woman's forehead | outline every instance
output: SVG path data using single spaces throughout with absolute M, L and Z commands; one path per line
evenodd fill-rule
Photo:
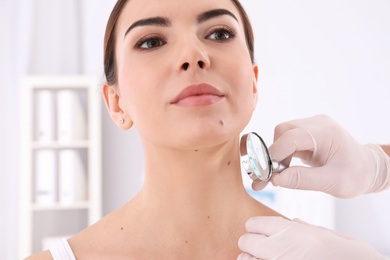
M 138 20 L 154 17 L 165 17 L 170 19 L 173 21 L 177 20 L 180 21 L 188 21 L 192 20 L 195 22 L 198 15 L 204 12 L 215 9 L 226 9 L 235 15 L 240 21 L 241 19 L 240 15 L 236 7 L 231 0 L 159 0 L 128 0 L 120 16 L 118 23 L 118 32 L 124 33 L 125 27 Z

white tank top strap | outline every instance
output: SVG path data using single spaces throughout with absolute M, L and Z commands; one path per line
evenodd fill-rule
M 66 238 L 64 238 L 54 243 L 49 247 L 49 250 L 54 260 L 76 260 L 76 259 L 70 246 Z

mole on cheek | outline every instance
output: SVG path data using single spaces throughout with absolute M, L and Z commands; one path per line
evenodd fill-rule
M 223 126 L 224 126 L 224 122 L 221 120 L 219 120 L 220 125 Z
M 227 165 L 230 166 L 231 162 L 232 161 L 228 161 Z

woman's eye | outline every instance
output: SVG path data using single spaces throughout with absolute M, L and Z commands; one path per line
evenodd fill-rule
M 160 38 L 158 37 L 149 37 L 151 38 L 141 39 L 141 40 L 137 42 L 136 47 L 140 49 L 151 49 L 160 47 L 166 44 L 167 43 Z
M 229 29 L 221 28 L 222 29 L 218 29 L 211 33 L 207 38 L 207 39 L 219 41 L 225 41 L 230 39 L 234 37 L 235 35 L 235 33 L 233 31 Z

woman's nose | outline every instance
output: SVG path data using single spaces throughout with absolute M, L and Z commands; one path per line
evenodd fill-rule
M 198 62 L 194 64 L 196 66 L 201 69 L 204 69 L 206 67 L 206 63 L 202 60 L 199 60 Z M 183 68 L 181 69 L 185 71 L 189 69 L 190 65 L 190 63 L 188 62 L 184 62 L 186 63 L 183 63 L 181 67 Z
M 207 70 L 210 66 L 210 60 L 205 49 L 205 48 L 200 41 L 195 41 L 191 43 L 187 43 L 181 50 L 179 58 L 179 62 L 177 66 L 178 71 L 201 70 Z

